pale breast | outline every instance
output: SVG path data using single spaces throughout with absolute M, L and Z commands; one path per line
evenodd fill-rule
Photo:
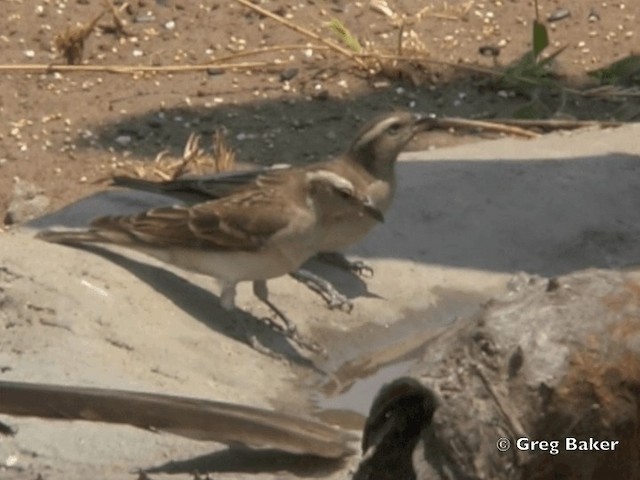
M 381 224 L 368 215 L 350 208 L 338 212 L 333 215 L 326 215 L 323 219 L 324 230 L 319 247 L 320 251 L 332 251 L 344 249 L 358 243 L 374 228 Z M 391 204 L 395 188 L 395 182 L 374 181 L 367 187 L 367 193 L 372 202 L 382 213 L 386 213 Z

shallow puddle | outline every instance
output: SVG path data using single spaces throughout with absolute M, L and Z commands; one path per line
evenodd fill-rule
M 426 310 L 408 312 L 403 319 L 389 326 L 370 324 L 342 336 L 331 353 L 332 365 L 325 365 L 325 370 L 331 372 L 329 377 L 316 391 L 312 399 L 316 410 L 313 414 L 323 421 L 349 429 L 361 430 L 363 426 L 373 400 L 383 385 L 399 377 L 406 375 L 419 360 L 428 344 L 447 331 L 451 324 L 458 318 L 466 318 L 478 311 L 487 298 L 476 293 L 472 293 L 442 290 L 436 293 L 436 302 Z

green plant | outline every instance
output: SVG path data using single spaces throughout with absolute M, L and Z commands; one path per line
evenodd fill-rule
M 344 24 L 337 19 L 333 18 L 328 24 L 329 29 L 335 33 L 338 37 L 348 48 L 352 50 L 356 53 L 362 53 L 362 47 L 359 42 L 357 38 L 348 30 Z
M 552 66 L 553 61 L 566 49 L 566 45 L 557 49 L 557 50 L 545 57 L 542 56 L 543 52 L 547 49 L 550 43 L 548 31 L 545 25 L 539 20 L 537 0 L 535 3 L 536 17 L 533 22 L 532 33 L 532 48 L 519 59 L 507 67 L 503 72 L 499 82 L 500 87 L 516 90 L 520 93 L 524 93 L 531 94 L 532 89 L 542 86 L 560 88 L 554 80 Z
M 636 86 L 640 86 L 640 55 L 629 55 L 602 68 L 587 73 L 592 77 L 598 79 L 601 84 L 606 85 Z

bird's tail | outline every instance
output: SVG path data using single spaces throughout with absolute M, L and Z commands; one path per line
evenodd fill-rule
M 182 178 L 165 181 L 152 181 L 139 178 L 124 176 L 114 176 L 112 179 L 112 185 L 120 187 L 173 197 L 188 204 L 193 204 L 224 196 L 215 192 L 210 192 L 200 187 L 198 179 Z
M 130 240 L 129 236 L 123 233 L 118 232 L 93 229 L 87 230 L 44 230 L 37 233 L 36 238 L 52 243 L 75 245 L 84 243 L 126 243 L 125 240 Z M 117 239 L 116 236 L 122 236 L 122 239 Z M 122 242 L 117 241 L 122 240 Z
M 139 178 L 119 175 L 121 176 L 113 176 L 112 181 L 112 185 L 155 193 L 166 194 L 167 190 L 162 182 L 156 182 Z

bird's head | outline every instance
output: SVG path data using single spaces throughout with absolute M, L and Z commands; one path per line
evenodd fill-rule
M 349 157 L 362 166 L 374 176 L 378 178 L 385 178 L 392 173 L 394 165 L 399 154 L 416 133 L 427 130 L 431 127 L 433 117 L 409 112 L 393 112 L 376 117 L 363 126 L 351 145 L 348 152 Z

